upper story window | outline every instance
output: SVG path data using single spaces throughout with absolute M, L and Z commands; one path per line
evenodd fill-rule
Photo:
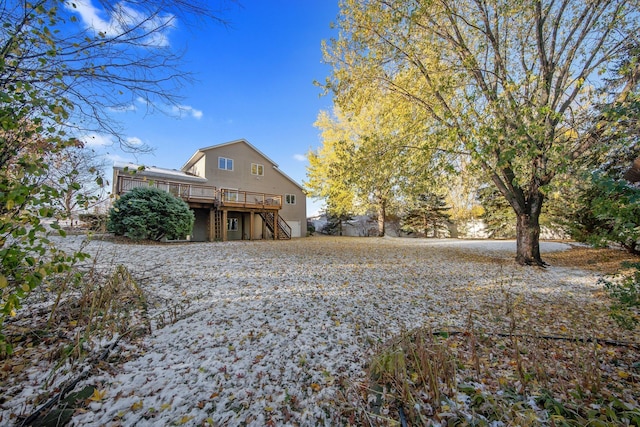
M 288 204 L 292 205 L 296 204 L 296 196 L 293 194 L 286 194 L 285 197 L 285 203 Z
M 264 176 L 264 166 L 261 164 L 252 163 L 251 166 L 251 174 L 254 175 L 260 176 Z
M 222 157 L 219 157 L 218 160 L 219 169 L 232 171 L 233 169 L 233 159 L 226 158 Z

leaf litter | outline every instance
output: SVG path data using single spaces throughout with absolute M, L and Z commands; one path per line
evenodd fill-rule
M 4 360 L 0 421 L 18 424 L 81 372 L 88 372 L 75 389 L 92 389 L 92 394 L 75 408 L 70 425 L 285 425 L 298 426 L 360 424 L 395 425 L 407 417 L 433 426 L 477 418 L 509 425 L 551 422 L 548 406 L 570 411 L 575 394 L 598 406 L 593 390 L 617 399 L 626 409 L 639 400 L 637 334 L 618 328 L 607 314 L 608 302 L 598 282 L 599 272 L 562 266 L 537 269 L 513 264 L 514 242 L 314 237 L 283 242 L 265 241 L 143 245 L 94 240 L 84 249 L 93 255 L 94 268 L 106 274 L 118 265 L 130 273 L 143 293 L 121 329 L 113 328 L 98 342 L 83 343 L 97 352 L 112 344 L 113 350 L 106 359 L 41 357 L 59 336 L 71 342 L 75 337 L 62 330 L 41 339 L 25 339 L 16 349 L 17 357 Z M 28 314 L 37 307 L 46 312 L 51 303 L 45 290 L 34 295 L 16 325 L 31 331 Z M 551 257 L 570 252 L 568 244 L 545 242 L 541 249 Z M 59 244 L 79 248 L 85 237 L 69 235 Z M 636 343 L 636 347 L 603 345 L 597 340 Z M 499 409 L 516 404 L 523 409 L 516 414 Z M 441 364 L 419 365 L 414 361 L 434 359 Z M 438 369 L 442 376 L 425 374 L 424 367 Z M 146 336 L 126 331 L 148 331 Z

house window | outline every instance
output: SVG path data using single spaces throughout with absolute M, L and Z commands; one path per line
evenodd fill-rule
M 238 231 L 238 218 L 227 218 L 227 230 L 230 231 Z
M 251 166 L 251 174 L 254 175 L 260 176 L 264 176 L 264 167 L 262 164 L 258 164 L 252 163 Z
M 292 205 L 296 204 L 296 196 L 293 194 L 286 194 L 285 197 L 285 203 L 288 204 Z
M 232 171 L 233 169 L 233 159 L 232 159 L 221 157 L 218 158 L 219 164 L 219 169 Z

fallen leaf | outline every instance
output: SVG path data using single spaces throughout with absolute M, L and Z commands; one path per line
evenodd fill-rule
M 94 388 L 92 396 L 87 400 L 91 401 L 98 402 L 102 400 L 106 395 L 106 389 L 101 391 L 96 388 Z

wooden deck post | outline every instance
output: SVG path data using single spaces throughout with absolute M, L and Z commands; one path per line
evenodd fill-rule
M 216 236 L 215 235 L 215 209 L 210 207 L 209 212 L 209 224 L 208 235 L 208 239 L 210 242 L 215 241 Z
M 254 216 L 255 214 L 253 210 L 250 212 L 250 216 L 249 235 L 249 240 L 253 240 L 254 238 L 254 224 L 255 218 Z
M 221 226 L 222 230 L 222 241 L 225 242 L 227 241 L 227 213 L 228 213 L 226 209 L 222 211 L 222 222 Z

